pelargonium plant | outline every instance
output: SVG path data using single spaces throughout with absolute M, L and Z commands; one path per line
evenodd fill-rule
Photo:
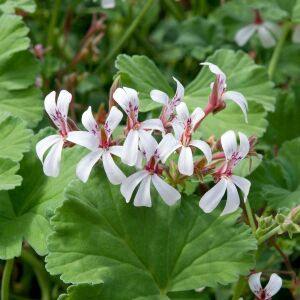
M 217 0 L 100 0 L 70 1 L 28 0 L 24 1 L 0 0 L 0 280 L 1 300 L 183 300 L 187 299 L 216 300 L 300 300 L 299 235 L 300 231 L 299 82 L 300 0 Z

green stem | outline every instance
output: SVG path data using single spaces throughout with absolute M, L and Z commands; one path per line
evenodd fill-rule
M 238 300 L 242 294 L 243 291 L 245 287 L 245 281 L 244 277 L 240 276 L 236 284 L 234 292 L 232 299 L 233 300 Z
M 106 57 L 101 64 L 97 67 L 96 71 L 98 71 L 110 61 L 116 54 L 120 49 L 125 42 L 127 41 L 137 28 L 143 19 L 145 15 L 150 8 L 154 0 L 147 0 L 147 1 L 136 18 L 131 24 L 127 30 L 122 36 L 119 41 Z
M 252 211 L 248 198 L 245 203 L 245 206 L 247 215 L 249 222 L 250 225 L 253 233 L 254 235 L 256 232 L 256 226 Z
M 280 229 L 280 225 L 278 225 L 278 226 L 274 228 L 263 236 L 258 240 L 258 245 L 260 245 L 266 241 L 273 236 L 279 233 Z
M 51 298 L 51 289 L 49 283 L 49 277 L 46 271 L 45 270 L 44 266 L 34 254 L 28 250 L 24 248 L 22 252 L 21 257 L 25 262 L 32 266 L 36 276 L 39 286 L 41 290 L 41 296 L 42 294 L 41 300 L 50 300 Z
M 58 16 L 58 14 L 61 4 L 61 0 L 55 0 L 55 2 L 51 13 L 51 17 L 48 28 L 47 39 L 47 47 L 52 47 L 54 39 L 54 32 Z
M 184 14 L 183 16 L 182 11 L 178 5 L 174 0 L 163 0 L 163 1 L 165 5 L 173 16 L 179 21 L 182 21 L 184 18 Z
M 7 260 L 5 265 L 2 278 L 1 289 L 1 300 L 9 300 L 10 298 L 9 292 L 10 286 L 10 280 L 13 268 L 14 263 L 14 259 L 9 259 L 11 260 Z
M 283 26 L 282 33 L 278 42 L 272 55 L 268 69 L 268 72 L 270 80 L 273 80 L 278 61 L 283 47 L 288 34 L 291 28 L 291 23 L 288 21 L 286 21 Z

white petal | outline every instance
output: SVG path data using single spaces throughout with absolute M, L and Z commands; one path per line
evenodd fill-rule
M 128 165 L 131 166 L 135 165 L 135 164 L 137 160 L 138 153 L 138 149 L 139 135 L 138 130 L 130 130 L 126 138 L 123 146 L 122 155 L 122 161 Z
M 223 178 L 221 178 L 221 180 L 212 188 L 204 194 L 199 203 L 200 208 L 206 213 L 209 213 L 213 211 L 217 206 L 221 200 L 226 190 L 227 185 L 227 181 Z
M 230 130 L 226 132 L 221 136 L 221 142 L 223 150 L 227 159 L 231 159 L 233 153 L 237 151 L 237 145 L 236 136 L 234 132 L 235 131 Z
M 184 175 L 188 175 L 189 176 L 193 175 L 194 169 L 193 159 L 192 152 L 190 147 L 182 146 L 181 151 L 179 156 L 178 165 L 179 172 Z
M 53 120 L 53 116 L 57 115 L 56 114 L 56 93 L 57 92 L 53 91 L 50 93 L 45 97 L 44 104 L 45 109 L 50 118 Z
M 55 177 L 59 176 L 60 168 L 61 155 L 62 151 L 64 142 L 61 138 L 61 140 L 54 144 L 48 153 L 44 161 L 43 168 L 45 175 Z
M 98 135 L 99 129 L 99 127 L 94 118 L 92 112 L 91 107 L 89 107 L 82 115 L 82 123 L 85 128 L 91 133 L 95 135 Z
M 295 26 L 292 36 L 292 41 L 295 43 L 300 43 L 300 25 L 298 24 L 299 25 Z
M 225 79 L 223 80 L 226 80 L 226 76 L 222 70 L 216 65 L 212 63 L 206 62 L 202 62 L 204 63 L 200 63 L 200 65 L 204 65 L 208 66 L 211 72 L 216 75 L 219 75 Z
M 115 7 L 115 0 L 101 0 L 101 4 L 102 8 L 106 9 L 110 9 Z
M 275 38 L 272 35 L 267 28 L 263 26 L 259 26 L 258 29 L 258 36 L 260 40 L 263 47 L 266 48 L 270 48 L 274 46 L 275 46 L 276 42 Z
M 59 135 L 52 135 L 43 139 L 36 144 L 36 151 L 39 158 L 43 163 L 43 157 L 45 152 L 54 144 L 61 140 L 61 136 Z
M 142 180 L 135 197 L 134 200 L 134 206 L 138 207 L 142 206 L 151 207 L 152 205 L 151 201 L 150 188 L 151 180 L 151 176 L 149 173 L 148 176 L 147 176 Z
M 123 146 L 116 145 L 114 146 L 110 146 L 109 149 L 110 153 L 119 157 L 121 157 L 122 156 Z
M 91 150 L 95 150 L 98 148 L 99 144 L 99 140 L 98 136 L 96 136 L 89 132 L 83 131 L 73 131 L 68 133 L 67 140 L 75 144 L 81 145 L 82 146 L 86 148 Z
M 177 87 L 176 92 L 173 98 L 170 102 L 170 106 L 172 106 L 174 108 L 180 104 L 184 96 L 184 92 L 185 90 L 182 84 L 174 77 L 173 78 L 176 82 L 177 83 Z
M 248 104 L 246 99 L 241 93 L 233 91 L 226 91 L 226 92 L 222 94 L 222 100 L 226 101 L 227 100 L 231 100 L 237 104 L 241 109 L 244 115 L 244 117 L 247 124 L 248 122 L 247 116 L 248 108 Z
M 279 291 L 282 286 L 282 279 L 277 274 L 273 273 L 271 276 L 269 281 L 264 290 L 266 291 L 267 297 L 271 298 L 272 297 Z
M 182 102 L 176 107 L 176 111 L 178 116 L 179 122 L 183 122 L 183 123 L 187 121 L 190 116 L 189 113 L 187 106 L 184 102 Z
M 191 115 L 192 124 L 192 128 L 194 128 L 197 123 L 205 116 L 205 114 L 201 108 L 197 107 L 193 112 Z
M 171 133 L 167 133 L 169 134 L 165 135 L 159 144 L 157 148 L 156 153 L 160 160 L 161 160 L 164 164 L 167 159 L 175 150 L 181 146 L 181 143 L 177 140 L 174 137 Z
M 158 145 L 156 141 L 149 131 L 146 131 L 141 129 L 137 132 L 139 132 L 139 141 L 141 146 L 141 150 L 142 150 L 145 152 L 147 161 L 153 156 Z
M 248 283 L 251 290 L 258 298 L 260 294 L 261 289 L 262 291 L 261 281 L 260 283 L 260 278 L 262 273 L 260 272 L 258 273 L 256 273 L 249 276 Z
M 232 175 L 231 178 L 233 182 L 237 187 L 241 189 L 244 195 L 244 201 L 246 201 L 248 196 L 251 184 L 252 183 L 248 180 L 244 178 L 234 175 Z
M 199 140 L 192 140 L 189 144 L 197 148 L 202 151 L 206 158 L 208 163 L 212 160 L 212 152 L 210 147 L 206 142 Z
M 102 158 L 103 162 L 104 169 L 108 178 L 111 183 L 115 185 L 120 184 L 124 181 L 126 177 L 116 164 L 112 158 L 110 153 L 108 152 L 110 151 L 104 151 Z
M 159 90 L 151 90 L 150 95 L 151 99 L 156 102 L 160 103 L 164 105 L 167 105 L 169 100 L 169 98 L 167 94 Z
M 122 182 L 121 187 L 121 192 L 125 199 L 127 203 L 130 201 L 132 194 L 137 185 L 149 174 L 147 171 L 143 170 L 135 173 L 128 177 Z
M 114 100 L 118 103 L 127 114 L 134 110 L 136 118 L 137 118 L 139 103 L 138 94 L 136 90 L 129 88 L 125 87 L 123 88 L 117 88 L 113 95 Z M 129 107 L 131 104 L 131 108 Z
M 175 118 L 172 122 L 171 124 L 174 131 L 175 136 L 177 140 L 180 140 L 181 136 L 184 131 L 184 127 L 182 123 L 177 120 L 179 119 Z
M 69 105 L 72 99 L 72 94 L 65 90 L 61 90 L 58 97 L 57 104 L 57 108 L 61 113 L 64 117 L 65 118 L 67 117 L 68 113 Z
M 99 159 L 100 159 L 103 152 L 103 150 L 102 149 L 98 149 L 98 150 L 91 152 L 82 158 L 78 164 L 76 170 L 76 174 L 79 179 L 84 182 L 87 182 L 88 179 L 90 174 L 93 167 Z
M 256 31 L 256 27 L 252 24 L 247 26 L 246 26 L 242 28 L 236 33 L 235 38 L 236 43 L 240 46 L 244 46 L 252 36 L 255 32 Z
M 143 121 L 140 127 L 141 129 L 158 130 L 164 133 L 164 127 L 160 119 L 151 119 Z
M 263 26 L 264 26 L 270 31 L 279 39 L 282 33 L 282 30 L 280 26 L 275 23 L 267 21 L 266 20 L 263 24 Z
M 250 144 L 248 139 L 246 135 L 240 132 L 237 134 L 239 134 L 240 144 L 238 150 L 239 152 L 242 156 L 242 158 L 246 157 L 246 156 L 248 153 L 250 148 Z
M 108 138 L 110 137 L 112 133 L 122 120 L 123 114 L 117 107 L 113 106 L 111 109 L 109 114 L 104 125 L 105 130 Z
M 229 180 L 227 182 L 227 197 L 226 204 L 222 213 L 221 212 L 221 216 L 231 213 L 235 211 L 239 208 L 240 202 L 240 200 L 238 192 L 234 184 Z
M 166 204 L 169 205 L 174 205 L 181 197 L 180 193 L 173 187 L 167 183 L 157 175 L 155 174 L 153 174 L 152 179 L 153 184 L 161 197 Z

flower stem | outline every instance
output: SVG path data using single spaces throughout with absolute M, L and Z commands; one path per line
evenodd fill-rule
M 245 280 L 243 276 L 240 276 L 236 284 L 234 292 L 232 299 L 233 300 L 238 300 L 242 294 L 243 291 L 245 287 Z
M 27 263 L 32 266 L 36 276 L 41 292 L 41 300 L 50 300 L 51 298 L 51 289 L 49 284 L 48 275 L 46 271 L 45 270 L 44 266 L 34 254 L 28 250 L 24 248 L 21 255 L 21 258 Z
M 61 5 L 61 0 L 55 0 L 52 11 L 51 12 L 51 17 L 48 28 L 47 39 L 47 47 L 52 47 L 54 38 L 54 34 L 56 23 L 57 22 L 59 9 Z
M 119 41 L 106 57 L 101 64 L 97 67 L 96 71 L 97 71 L 107 64 L 116 54 L 120 49 L 122 46 L 129 38 L 134 32 L 143 19 L 145 15 L 150 8 L 151 6 L 154 2 L 154 0 L 147 0 L 147 1 L 141 10 L 138 16 L 137 17 L 131 24 L 127 30 L 122 36 Z
M 278 225 L 278 226 L 274 228 L 263 236 L 258 240 L 258 245 L 260 245 L 266 241 L 270 238 L 278 233 L 279 233 L 280 229 L 280 225 Z
M 272 55 L 268 69 L 268 72 L 270 80 L 273 80 L 278 61 L 283 47 L 287 36 L 291 28 L 291 23 L 288 21 L 286 21 L 283 25 L 283 30 L 280 38 L 278 42 Z
M 246 211 L 250 226 L 254 235 L 256 232 L 256 226 L 252 211 L 248 198 L 245 203 L 245 205 Z
M 9 292 L 10 286 L 10 280 L 13 268 L 14 263 L 14 259 L 9 259 L 11 260 L 7 260 L 5 265 L 2 278 L 1 289 L 1 300 L 9 300 L 10 298 Z

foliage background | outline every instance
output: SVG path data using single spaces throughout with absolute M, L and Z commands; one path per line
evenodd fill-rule
M 5 263 L 13 265 L 10 299 L 137 299 L 141 300 L 190 299 L 231 299 L 239 275 L 246 276 L 250 269 L 263 270 L 267 274 L 274 270 L 284 277 L 284 287 L 274 299 L 299 299 L 299 238 L 295 234 L 292 240 L 285 234 L 260 246 L 254 257 L 257 245 L 247 226 L 240 222 L 246 218 L 242 210 L 221 220 L 218 216 L 219 212 L 209 216 L 200 213 L 196 204 L 198 197 L 187 196 L 181 207 L 167 208 L 158 201 L 152 210 L 137 210 L 124 204 L 116 189 L 111 190 L 100 170 L 95 171 L 91 180 L 85 186 L 75 179 L 75 165 L 85 150 L 75 148 L 65 150 L 61 175 L 55 179 L 45 177 L 34 151 L 35 142 L 50 132 L 49 121 L 43 111 L 43 97 L 52 90 L 68 89 L 74 96 L 70 110 L 71 118 L 80 124 L 80 115 L 90 104 L 100 121 L 108 107 L 111 83 L 131 86 L 140 91 L 141 105 L 144 117 L 158 116 L 158 108 L 150 101 L 149 92 L 152 88 L 164 90 L 171 96 L 174 88 L 173 75 L 186 86 L 185 100 L 190 109 L 205 105 L 213 77 L 207 69 L 200 70 L 199 63 L 207 59 L 219 65 L 228 76 L 229 89 L 241 91 L 249 101 L 249 124 L 244 124 L 243 117 L 238 109 L 230 105 L 221 113 L 207 119 L 202 128 L 201 137 L 206 139 L 213 135 L 218 137 L 228 129 L 241 130 L 260 139 L 256 150 L 264 157 L 263 161 L 253 159 L 251 169 L 247 163 L 239 169 L 240 174 L 248 175 L 252 185 L 249 202 L 258 216 L 272 216 L 299 205 L 299 186 L 300 170 L 299 147 L 300 44 L 291 42 L 293 27 L 300 22 L 300 1 L 292 0 L 249 1 L 167 0 L 117 0 L 116 8 L 109 10 L 102 9 L 99 1 L 59 0 L 0 0 L 0 239 L 1 277 Z M 288 28 L 273 73 L 270 66 L 274 60 L 274 49 L 263 49 L 255 37 L 242 50 L 234 43 L 234 34 L 240 28 L 251 22 L 253 8 L 259 8 L 265 18 Z M 253 299 L 245 283 L 242 287 L 244 299 Z M 203 286 L 209 287 L 200 293 L 193 290 Z M 111 193 L 102 201 L 104 191 Z M 213 237 L 217 231 L 221 237 L 217 239 Z

